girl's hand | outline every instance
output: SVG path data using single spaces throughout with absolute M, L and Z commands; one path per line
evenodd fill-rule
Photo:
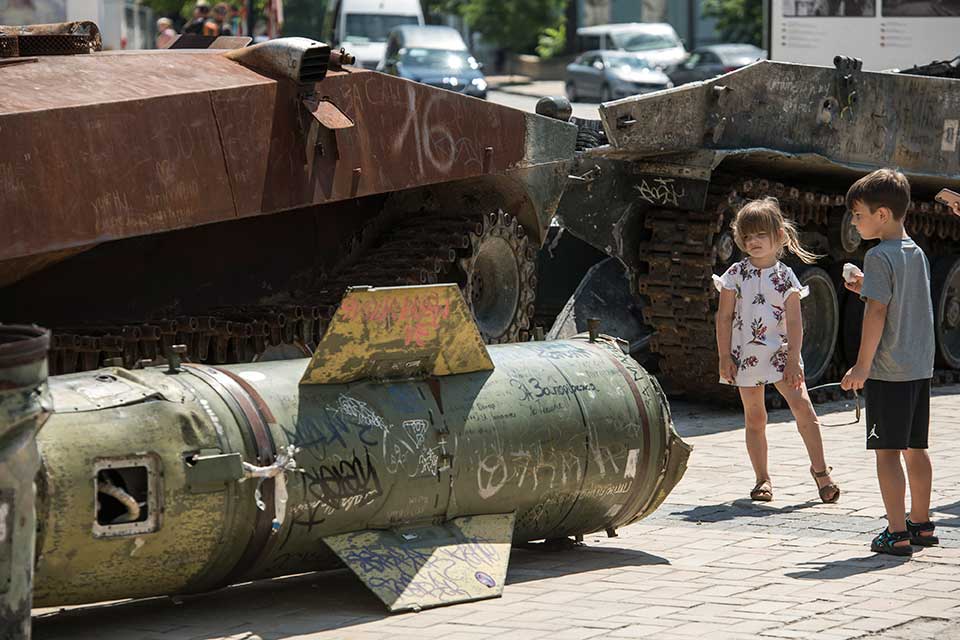
M 863 275 L 859 276 L 855 276 L 850 282 L 845 281 L 844 284 L 845 288 L 858 294 L 858 296 L 861 292 L 863 283 Z
M 732 358 L 729 354 L 719 356 L 719 372 L 720 378 L 734 384 L 737 371 L 737 367 Z
M 951 201 L 949 205 L 951 212 L 955 215 L 960 216 L 960 202 L 955 201 Z
M 803 370 L 798 361 L 791 358 L 787 361 L 784 371 L 784 381 L 791 387 L 798 390 L 801 388 L 804 382 L 804 375 Z

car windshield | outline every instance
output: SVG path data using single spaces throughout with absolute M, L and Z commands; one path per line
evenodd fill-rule
M 644 51 L 677 47 L 681 44 L 673 35 L 666 33 L 655 34 L 653 33 L 627 33 L 615 36 L 615 40 L 622 49 L 626 51 Z
M 456 71 L 467 69 L 477 69 L 479 65 L 475 59 L 465 51 L 454 51 L 438 49 L 412 48 L 401 51 L 401 60 L 405 65 Z
M 346 18 L 344 42 L 358 44 L 374 42 L 385 42 L 391 30 L 400 25 L 419 25 L 419 18 L 414 15 L 362 14 L 347 14 Z
M 645 59 L 634 56 L 613 56 L 607 55 L 606 60 L 610 68 L 616 71 L 624 71 L 626 72 L 643 70 L 652 68 L 650 63 Z

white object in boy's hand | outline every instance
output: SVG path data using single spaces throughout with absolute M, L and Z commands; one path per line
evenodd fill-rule
M 851 283 L 855 281 L 855 279 L 864 275 L 861 269 L 852 263 L 845 263 L 843 266 L 843 270 L 842 274 L 844 279 L 847 283 Z

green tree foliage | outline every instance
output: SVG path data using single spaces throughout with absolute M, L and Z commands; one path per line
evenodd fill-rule
M 562 21 L 558 27 L 548 27 L 540 34 L 536 51 L 537 55 L 544 59 L 548 59 L 563 52 L 566 46 L 566 30 L 565 23 Z
M 762 14 L 762 0 L 704 0 L 702 6 L 702 16 L 717 19 L 717 29 L 723 39 L 730 42 L 740 42 L 762 46 L 763 19 Z
M 556 30 L 562 27 L 567 0 L 440 0 L 424 0 L 424 11 L 435 16 L 450 12 L 462 16 L 470 29 L 481 33 L 486 41 L 498 46 L 518 53 L 533 52 L 538 45 L 540 36 L 550 29 Z

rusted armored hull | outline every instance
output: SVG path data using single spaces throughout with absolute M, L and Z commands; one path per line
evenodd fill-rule
M 323 44 L 295 37 L 228 51 L 175 50 L 48 57 L 2 68 L 0 75 L 0 224 L 6 231 L 0 246 L 0 318 L 45 324 L 53 330 L 51 369 L 54 373 L 91 369 L 119 357 L 127 366 L 164 356 L 173 342 L 186 343 L 190 360 L 217 363 L 310 353 L 346 286 L 456 282 L 467 296 L 488 342 L 515 341 L 530 327 L 536 284 L 534 256 L 565 185 L 576 132 L 570 125 L 378 73 L 336 65 L 337 56 Z
M 295 83 L 272 79 L 213 51 L 173 51 L 46 58 L 5 69 L 0 79 L 0 222 L 9 234 L 0 247 L 0 260 L 5 261 L 132 237 L 493 174 L 513 174 L 530 167 L 567 161 L 564 146 L 537 142 L 537 135 L 550 135 L 551 122 L 536 122 L 537 117 L 359 68 L 331 72 L 307 93 Z M 534 232 L 546 223 L 543 202 L 537 218 L 527 221 Z M 6 279 L 23 275 L 4 270 Z

